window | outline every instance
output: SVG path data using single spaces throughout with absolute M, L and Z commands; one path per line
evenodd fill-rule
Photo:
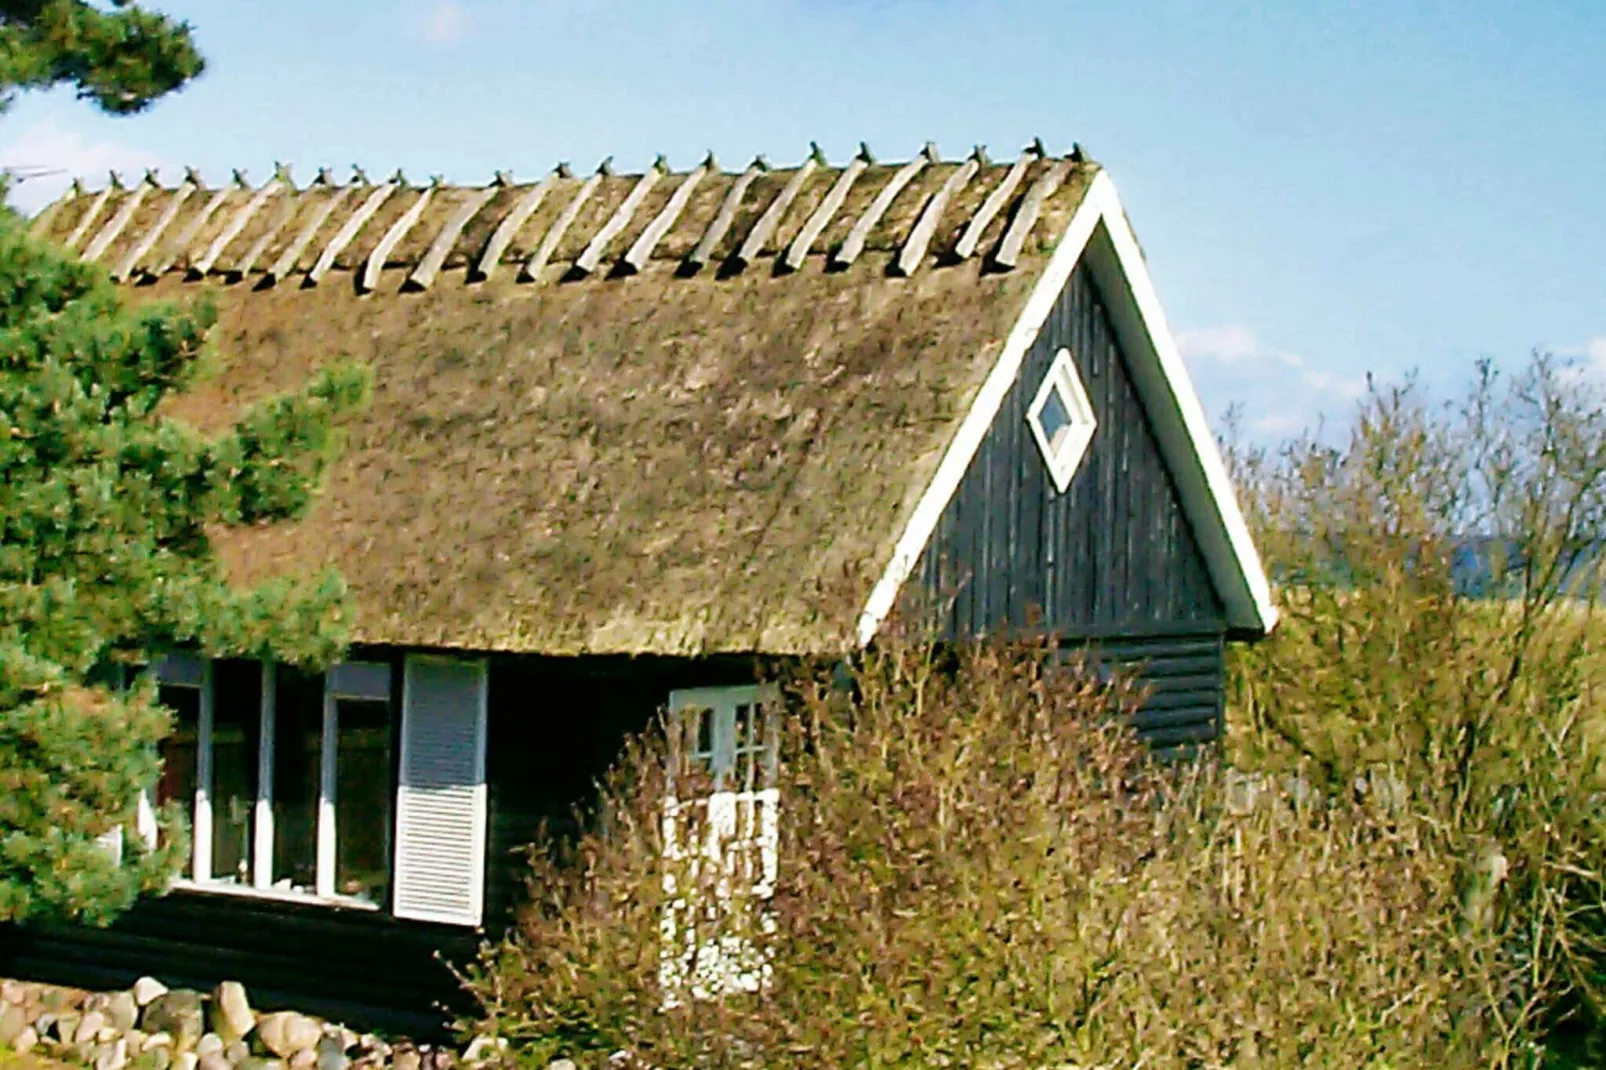
M 177 656 L 156 665 L 159 699 L 175 713 L 173 733 L 160 745 L 163 769 L 152 803 L 180 802 L 191 816 L 192 854 L 184 875 L 196 885 L 213 889 L 246 889 L 375 907 L 384 905 L 389 893 L 393 798 L 391 692 L 391 666 L 382 662 L 335 665 L 325 677 L 310 676 L 268 663 L 217 661 Z
M 695 999 L 762 988 L 769 973 L 759 942 L 773 930 L 773 917 L 761 905 L 773 895 L 778 865 L 778 696 L 773 688 L 751 686 L 674 691 L 669 701 L 670 793 L 664 804 L 665 891 L 669 898 L 662 925 L 663 949 L 659 968 L 666 1007 L 676 1005 L 686 993 Z
M 1058 492 L 1065 491 L 1085 454 L 1098 424 L 1069 350 L 1062 348 L 1058 352 L 1027 413 L 1027 420 Z

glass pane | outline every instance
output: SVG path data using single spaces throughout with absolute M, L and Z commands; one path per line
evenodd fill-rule
M 212 878 L 250 885 L 254 814 L 257 792 L 260 725 L 261 664 L 237 660 L 217 662 L 214 666 L 213 759 L 212 815 L 213 829 Z
M 158 745 L 163 768 L 156 789 L 156 802 L 158 806 L 171 802 L 178 802 L 193 826 L 193 807 L 197 781 L 197 753 L 200 701 L 200 691 L 187 687 L 162 686 L 158 688 L 158 701 L 173 713 L 172 732 Z M 183 871 L 186 876 L 191 875 L 187 859 Z M 165 835 L 160 842 L 165 843 Z
M 387 894 L 391 851 L 392 731 L 389 704 L 381 701 L 344 699 L 337 701 L 336 892 L 383 905 Z
M 1053 452 L 1058 452 L 1064 439 L 1071 429 L 1071 416 L 1058 387 L 1050 390 L 1040 411 L 1039 419 L 1045 436 Z
M 316 889 L 317 821 L 320 781 L 323 694 L 321 678 L 286 669 L 278 669 L 274 741 L 274 840 L 273 863 L 274 887 L 312 892 Z

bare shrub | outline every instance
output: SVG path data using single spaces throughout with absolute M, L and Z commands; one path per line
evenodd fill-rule
M 961 1067 L 1498 1064 L 1521 1040 L 1504 1000 L 1498 932 L 1463 922 L 1460 843 L 1433 817 L 1395 808 L 1376 794 L 1301 801 L 1274 793 L 1250 805 L 1234 780 L 1212 765 L 1156 765 L 1119 716 L 1133 697 L 1056 663 L 1045 648 L 893 646 L 868 654 L 846 675 L 825 672 L 791 682 L 782 769 L 780 870 L 773 897 L 727 921 L 761 944 L 770 975 L 762 991 L 665 1005 L 661 974 L 666 747 L 655 738 L 635 742 L 607 784 L 603 811 L 576 844 L 542 843 L 533 856 L 532 901 L 515 936 L 488 950 L 470 982 L 485 1011 L 473 1028 L 507 1037 L 533 1066 L 563 1054 L 597 1066 L 607 1053 L 626 1048 L 652 1067 Z

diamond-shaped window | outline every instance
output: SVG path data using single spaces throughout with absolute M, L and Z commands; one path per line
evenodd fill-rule
M 1085 454 L 1097 425 L 1097 421 L 1068 349 L 1062 348 L 1058 352 L 1027 413 L 1027 420 L 1058 492 L 1065 491 Z

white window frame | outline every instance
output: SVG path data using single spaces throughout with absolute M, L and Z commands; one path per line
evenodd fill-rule
M 212 874 L 212 815 L 214 690 L 212 661 L 190 655 L 169 655 L 152 668 L 162 686 L 195 688 L 200 694 L 197 735 L 196 786 L 191 812 L 192 836 L 190 875 L 174 881 L 175 887 L 196 891 L 314 903 L 376 911 L 386 906 L 358 897 L 338 894 L 335 889 L 338 830 L 336 823 L 338 715 L 338 699 L 391 701 L 393 669 L 388 662 L 348 662 L 332 666 L 325 675 L 322 708 L 319 799 L 317 818 L 315 887 L 310 890 L 275 886 L 273 870 L 274 827 L 273 786 L 277 675 L 274 661 L 263 659 L 259 714 L 258 779 L 251 866 L 252 882 L 248 886 Z M 148 792 L 141 797 L 137 825 L 148 846 L 155 847 L 156 829 L 153 801 Z
M 1058 493 L 1064 493 L 1086 454 L 1097 427 L 1097 419 L 1069 349 L 1061 347 L 1037 390 L 1025 416 Z M 1042 412 L 1052 397 L 1057 397 L 1070 420 L 1056 445 L 1042 424 Z
M 763 904 L 773 897 L 778 871 L 780 801 L 778 771 L 781 705 L 779 690 L 770 684 L 675 690 L 669 695 L 670 774 L 662 811 L 665 907 L 661 922 L 660 985 L 664 1007 L 678 1006 L 685 995 L 698 1000 L 763 989 L 772 975 L 764 950 L 745 937 L 729 934 L 697 945 L 695 933 L 681 934 L 682 919 L 698 908 L 677 888 L 676 865 L 690 860 L 694 871 L 707 864 L 717 875 L 715 897 L 722 903 L 745 899 Z M 678 799 L 676 787 L 689 763 L 706 757 L 715 770 L 715 790 L 707 796 Z M 685 721 L 690 710 L 703 710 L 711 718 L 709 751 L 696 750 L 697 730 Z M 682 831 L 689 813 L 699 809 L 706 835 L 701 844 L 687 843 Z M 743 852 L 748 853 L 752 883 L 740 886 L 732 878 Z M 745 705 L 753 709 L 747 741 L 738 740 L 738 708 Z M 774 914 L 761 907 L 756 919 L 761 935 L 774 932 Z M 720 765 L 726 763 L 742 783 L 730 782 Z M 696 963 L 694 971 L 687 968 L 687 957 Z

